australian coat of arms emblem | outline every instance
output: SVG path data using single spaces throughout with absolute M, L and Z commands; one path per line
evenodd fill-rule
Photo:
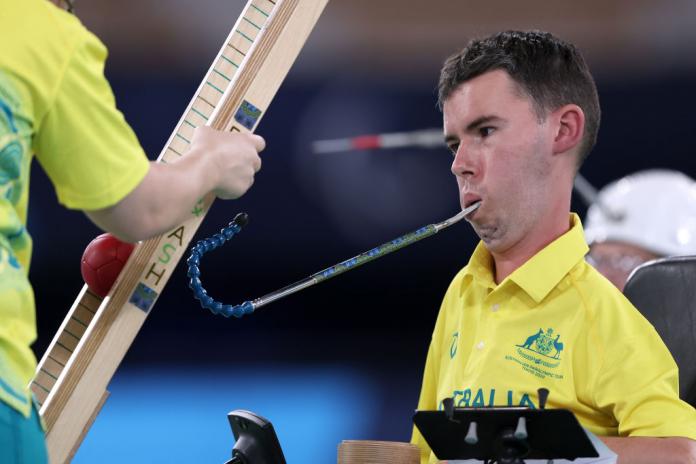
M 545 356 L 560 360 L 560 355 L 563 350 L 564 346 L 562 342 L 560 342 L 560 334 L 554 334 L 554 330 L 549 327 L 545 333 L 540 327 L 538 332 L 529 336 L 523 344 L 517 345 L 518 347 L 525 348 Z

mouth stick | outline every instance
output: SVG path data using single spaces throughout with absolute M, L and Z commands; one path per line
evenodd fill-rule
M 231 316 L 240 317 L 272 302 L 329 279 L 419 241 L 436 233 L 460 221 L 480 206 L 481 202 L 479 201 L 464 209 L 453 217 L 441 222 L 424 226 L 419 229 L 392 240 L 316 273 L 304 279 L 258 298 L 235 306 L 221 304 L 211 299 L 203 289 L 199 278 L 200 274 L 198 264 L 203 253 L 220 245 L 212 246 L 206 244 L 207 239 L 200 241 L 194 248 L 188 261 L 189 265 L 190 286 L 194 292 L 195 297 L 201 301 L 201 305 L 216 314 L 221 314 L 227 317 Z M 237 232 L 247 219 L 243 218 L 235 222 L 234 226 Z

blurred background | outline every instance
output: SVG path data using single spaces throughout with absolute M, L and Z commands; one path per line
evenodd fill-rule
M 263 167 L 251 191 L 239 201 L 215 203 L 196 238 L 212 235 L 241 210 L 250 214 L 250 224 L 232 243 L 203 259 L 203 282 L 211 295 L 232 305 L 259 296 L 426 224 L 443 220 L 459 210 L 456 184 L 449 170 L 451 157 L 445 149 L 349 152 L 318 156 L 311 152 L 311 141 L 380 132 L 406 131 L 441 126 L 441 116 L 435 104 L 435 87 L 441 62 L 473 37 L 507 29 L 546 29 L 574 43 L 583 51 L 597 81 L 603 114 L 598 144 L 580 172 L 597 187 L 636 170 L 658 167 L 677 169 L 696 177 L 694 108 L 696 103 L 696 2 L 688 0 L 468 1 L 331 1 L 256 132 L 267 138 Z M 452 277 L 466 262 L 478 239 L 464 222 L 437 236 L 274 304 L 242 320 L 219 318 L 200 308 L 189 292 L 182 265 L 175 272 L 111 384 L 111 395 L 74 462 L 225 462 L 234 442 L 225 414 L 232 409 L 249 409 L 273 421 L 289 462 L 335 463 L 337 445 L 343 439 L 408 440 L 430 336 L 441 298 Z M 243 0 L 77 0 L 76 13 L 111 49 L 106 71 L 120 107 L 151 158 L 155 160 L 245 4 Z M 37 296 L 39 338 L 34 347 L 40 358 L 82 286 L 79 265 L 83 248 L 100 232 L 80 213 L 59 208 L 50 182 L 37 166 L 33 171 L 29 228 L 36 242 L 31 277 Z M 587 206 L 577 198 L 573 208 L 583 216 Z

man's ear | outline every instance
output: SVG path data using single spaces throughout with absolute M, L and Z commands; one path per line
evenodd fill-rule
M 582 141 L 584 133 L 585 123 L 585 116 L 583 110 L 577 105 L 573 104 L 569 104 L 561 107 L 552 113 L 557 124 L 556 132 L 553 144 L 553 154 L 559 154 L 564 153 L 577 147 Z

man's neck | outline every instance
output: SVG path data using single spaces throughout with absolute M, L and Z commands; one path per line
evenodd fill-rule
M 536 228 L 525 235 L 521 240 L 504 252 L 499 253 L 490 251 L 494 262 L 494 271 L 496 284 L 498 284 L 549 244 L 568 231 L 570 227 L 569 220 L 569 209 L 548 216 L 554 219 L 539 224 Z

